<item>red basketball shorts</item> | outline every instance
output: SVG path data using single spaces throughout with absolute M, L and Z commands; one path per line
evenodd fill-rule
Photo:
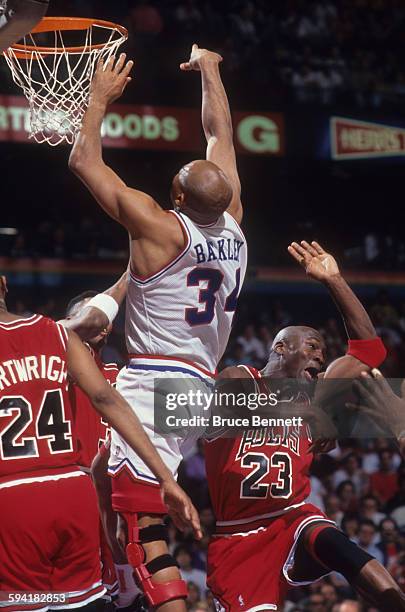
M 163 503 L 159 485 L 138 479 L 128 470 L 125 467 L 112 477 L 112 506 L 115 511 L 122 513 L 140 513 L 164 515 L 167 514 L 167 506 Z
M 324 521 L 331 523 L 319 509 L 310 504 L 305 504 L 297 508 L 289 511 L 285 514 L 273 519 L 267 526 L 251 531 L 224 536 L 214 536 L 209 544 L 207 582 L 217 601 L 224 610 L 232 612 L 237 611 L 281 610 L 288 587 L 296 585 L 288 579 L 288 570 L 293 564 L 296 545 L 302 530 L 308 525 L 315 522 Z
M 0 485 L 0 590 L 4 593 L 26 592 L 42 594 L 40 600 L 31 605 L 11 603 L 1 607 L 1 611 L 42 610 L 83 606 L 102 596 L 105 591 L 101 581 L 99 528 L 99 520 L 96 494 L 89 476 L 75 469 L 62 477 L 42 481 L 24 482 L 15 486 Z M 56 592 L 63 593 L 67 600 L 62 606 L 46 600 L 43 594 Z

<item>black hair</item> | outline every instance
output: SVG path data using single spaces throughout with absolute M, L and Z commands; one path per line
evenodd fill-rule
M 91 298 L 97 295 L 98 294 L 96 291 L 92 290 L 87 290 L 78 295 L 70 300 L 67 306 L 66 311 L 66 316 L 69 316 L 70 313 L 74 307 L 75 306 L 79 303 L 86 299 Z

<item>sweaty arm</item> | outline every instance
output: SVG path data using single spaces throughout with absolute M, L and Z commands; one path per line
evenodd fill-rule
M 69 158 L 69 167 L 84 183 L 106 213 L 125 227 L 133 239 L 150 235 L 155 229 L 156 221 L 164 223 L 167 216 L 154 199 L 150 196 L 135 189 L 130 189 L 112 169 L 104 163 L 102 154 L 101 127 L 108 106 L 122 94 L 126 86 L 131 79 L 128 75 L 133 65 L 131 61 L 125 63 L 126 55 L 122 53 L 116 63 L 111 58 L 105 66 L 100 60 L 92 81 L 88 106 L 84 116 L 81 129 L 76 139 Z
M 324 378 L 351 378 L 359 376 L 362 371 L 376 367 L 384 361 L 386 354 L 385 347 L 377 335 L 369 316 L 360 301 L 349 286 L 341 274 L 336 260 L 316 242 L 309 243 L 303 240 L 300 244 L 293 242 L 288 249 L 293 258 L 304 267 L 308 276 L 323 283 L 334 300 L 341 314 L 349 340 L 349 347 L 346 355 L 335 360 L 326 370 Z
M 241 223 L 243 212 L 241 200 L 241 186 L 237 168 L 235 151 L 233 141 L 233 133 L 231 113 L 225 89 L 222 82 L 219 69 L 219 64 L 222 60 L 221 56 L 205 49 L 199 49 L 197 45 L 193 45 L 190 61 L 181 64 L 181 70 L 201 70 L 202 92 L 202 123 L 207 143 L 207 151 L 206 156 L 207 160 L 213 162 L 224 172 L 232 186 L 233 196 L 227 211 L 234 217 L 238 224 Z
M 108 326 L 111 321 L 108 315 L 99 307 L 90 305 L 85 307 L 76 314 L 65 319 L 59 321 L 66 329 L 76 332 L 83 341 L 89 340 L 97 335 Z M 112 299 L 116 304 L 116 308 L 120 307 L 126 295 L 128 282 L 128 270 L 126 270 L 116 283 L 101 294 L 101 296 L 105 295 Z M 111 306 L 107 301 L 107 309 Z
M 143 428 L 139 420 L 128 404 L 114 388 L 108 383 L 99 370 L 95 362 L 76 334 L 70 331 L 68 335 L 67 364 L 68 372 L 72 378 L 87 395 L 96 411 L 110 424 L 149 468 L 160 483 L 164 502 L 167 504 L 171 516 L 178 527 L 184 530 L 188 525 L 192 527 L 197 537 L 201 536 L 200 525 L 197 512 L 188 497 L 175 481 L 171 472 L 163 462 Z

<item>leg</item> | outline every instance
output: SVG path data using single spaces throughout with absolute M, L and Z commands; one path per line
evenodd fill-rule
M 163 523 L 163 516 L 140 513 L 139 518 L 133 513 L 124 513 L 127 526 L 127 551 L 128 559 L 132 566 L 139 586 L 144 592 L 151 606 L 160 612 L 185 612 L 186 608 L 184 599 L 187 595 L 187 588 L 173 559 L 169 553 L 167 545 L 166 527 Z
M 346 537 L 339 529 L 321 522 L 311 524 L 303 532 L 298 543 L 294 566 L 291 571 L 291 577 L 293 581 L 309 580 L 308 570 L 314 572 L 318 568 L 318 577 L 323 573 L 330 571 L 337 571 L 344 575 L 347 580 L 359 593 L 363 597 L 384 612 L 405 610 L 405 596 L 397 584 L 383 566 Z M 306 568 L 304 572 L 301 568 Z
M 120 529 L 118 524 L 119 516 L 113 509 L 111 500 L 112 490 L 111 478 L 107 472 L 110 451 L 108 443 L 102 447 L 92 463 L 91 471 L 98 498 L 99 511 L 104 533 L 101 537 L 101 556 L 103 564 L 103 582 L 108 573 L 115 579 L 114 588 L 111 592 L 106 584 L 108 595 L 117 597 L 115 603 L 118 608 L 124 608 L 132 604 L 138 596 L 142 596 L 133 578 L 133 571 L 128 562 L 125 551 L 125 544 L 121 543 L 117 535 Z M 108 583 L 114 582 L 111 578 Z

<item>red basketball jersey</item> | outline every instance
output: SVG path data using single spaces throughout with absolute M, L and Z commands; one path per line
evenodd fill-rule
M 72 412 L 67 389 L 67 372 L 66 363 L 67 333 L 61 325 L 38 314 L 28 318 L 0 324 L 0 478 L 4 481 L 22 473 L 44 471 L 77 464 L 77 456 L 72 431 Z
M 221 437 L 205 443 L 205 454 L 208 484 L 219 533 L 243 531 L 262 525 L 265 520 L 303 502 L 308 496 L 310 492 L 309 470 L 313 456 L 308 450 L 311 443 L 310 433 L 306 425 L 299 427 L 267 427 L 251 430 L 246 430 L 237 438 Z M 257 391 L 268 395 L 269 391 L 259 371 L 252 367 L 245 367 L 256 382 Z
M 75 438 L 77 439 L 80 466 L 89 468 L 101 445 L 107 440 L 109 429 L 108 423 L 101 418 L 94 408 L 91 402 L 85 393 L 76 385 L 72 384 L 69 390 L 73 409 Z M 88 347 L 100 370 L 106 379 L 110 384 L 115 386 L 116 380 L 119 370 L 116 363 L 103 364 L 101 360 L 90 347 Z

